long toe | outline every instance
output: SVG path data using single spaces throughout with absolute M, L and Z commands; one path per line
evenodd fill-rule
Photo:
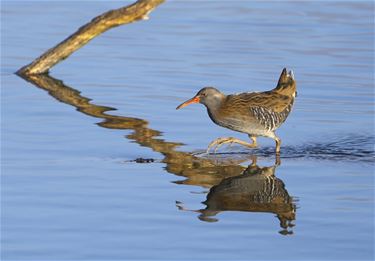
M 215 149 L 215 154 L 216 152 L 219 148 L 220 147 L 225 144 L 228 143 L 232 144 L 234 142 L 232 141 L 236 139 L 232 137 L 227 137 L 229 138 L 222 138 L 218 143 L 217 147 Z
M 210 150 L 210 149 L 218 144 L 222 139 L 223 138 L 219 138 L 213 141 L 209 144 L 207 149 L 206 152 L 208 155 Z M 216 152 L 216 149 L 215 150 Z
M 210 149 L 215 146 L 216 146 L 214 152 L 215 154 L 219 148 L 223 145 L 227 143 L 230 143 L 231 146 L 234 142 L 235 143 L 252 148 L 256 148 L 257 146 L 257 144 L 251 143 L 253 144 L 231 137 L 227 137 L 229 138 L 219 138 L 211 142 L 208 147 L 206 153 L 209 154 Z
M 211 148 L 216 146 L 214 153 L 216 153 L 217 149 L 229 139 L 233 139 L 231 138 L 217 138 L 217 139 L 213 141 L 209 144 L 207 149 L 206 152 L 208 155 L 209 153 L 211 149 Z
M 224 141 L 222 141 L 218 143 L 214 151 L 215 155 L 217 151 L 224 143 L 227 143 Z
M 219 139 L 217 139 L 213 141 L 208 145 L 206 152 L 208 155 L 210 150 L 210 149 L 218 143 Z

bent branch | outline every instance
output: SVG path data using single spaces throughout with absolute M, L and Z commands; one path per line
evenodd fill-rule
M 31 63 L 19 69 L 16 73 L 19 75 L 27 75 L 48 73 L 49 69 L 59 62 L 65 59 L 74 52 L 86 44 L 92 39 L 111 28 L 126 24 L 140 20 L 148 20 L 148 14 L 160 4 L 164 2 L 164 0 L 139 0 L 131 5 L 114 10 L 110 10 L 95 18 L 85 25 L 81 27 L 73 34 L 54 47 L 48 50 L 43 54 Z

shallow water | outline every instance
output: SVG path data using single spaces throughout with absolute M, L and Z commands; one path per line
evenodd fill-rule
M 170 1 L 157 8 L 150 16 L 150 20 L 123 26 L 107 32 L 52 69 L 50 76 L 35 77 L 26 81 L 13 73 L 95 16 L 107 10 L 124 5 L 119 2 L 83 2 L 1 1 L 1 18 L 1 135 L 2 164 L 1 175 L 1 260 L 106 260 L 110 259 L 189 260 L 374 260 L 374 48 L 373 1 L 319 1 L 315 2 L 219 1 Z M 212 85 L 227 93 L 272 89 L 283 67 L 293 68 L 297 81 L 298 97 L 291 115 L 278 132 L 283 142 L 280 166 L 275 160 L 272 141 L 260 138 L 260 149 L 248 150 L 241 147 L 224 148 L 216 155 L 200 154 L 210 141 L 220 136 L 247 137 L 213 125 L 201 106 L 190 106 L 178 112 L 174 109 L 179 103 L 194 95 L 202 86 Z

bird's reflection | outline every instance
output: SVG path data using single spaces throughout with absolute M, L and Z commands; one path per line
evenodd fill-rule
M 62 81 L 55 79 L 47 74 L 40 75 L 20 76 L 36 86 L 45 90 L 53 97 L 59 101 L 73 106 L 80 112 L 93 117 L 103 119 L 98 125 L 104 128 L 128 130 L 133 131 L 126 138 L 160 153 L 164 156 L 162 162 L 166 164 L 165 169 L 172 174 L 183 177 L 177 184 L 195 185 L 210 189 L 205 202 L 206 209 L 197 210 L 200 220 L 213 221 L 217 220 L 216 215 L 222 211 L 241 211 L 274 213 L 279 218 L 283 234 L 292 233 L 288 229 L 292 226 L 291 221 L 295 220 L 295 206 L 282 181 L 275 176 L 275 170 L 280 162 L 277 158 L 275 165 L 270 167 L 259 167 L 256 163 L 256 158 L 252 157 L 253 162 L 246 168 L 239 164 L 250 159 L 246 155 L 242 158 L 238 156 L 231 156 L 221 159 L 217 157 L 202 157 L 189 153 L 175 150 L 183 143 L 166 141 L 160 138 L 161 132 L 149 128 L 146 120 L 137 118 L 120 116 L 105 113 L 115 109 L 110 107 L 94 105 L 89 98 L 80 95 L 79 91 L 65 85 Z M 180 202 L 177 207 L 184 209 Z
M 252 156 L 253 161 L 246 169 L 244 166 L 242 170 L 228 171 L 228 175 L 221 180 L 218 184 L 213 185 L 210 189 L 206 199 L 203 203 L 207 208 L 196 210 L 189 210 L 185 208 L 182 202 L 177 202 L 177 206 L 180 210 L 197 212 L 199 220 L 210 222 L 214 222 L 218 221 L 217 214 L 223 211 L 235 211 L 258 212 L 271 213 L 275 214 L 279 221 L 281 229 L 280 233 L 285 235 L 293 233 L 291 229 L 294 226 L 292 222 L 295 218 L 296 205 L 286 189 L 283 181 L 275 176 L 275 173 L 278 163 L 269 167 L 261 167 L 256 164 L 256 156 Z

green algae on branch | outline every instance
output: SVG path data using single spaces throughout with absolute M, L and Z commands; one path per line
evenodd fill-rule
M 164 0 L 138 0 L 138 1 L 128 6 L 113 10 L 108 11 L 96 17 L 86 24 L 81 27 L 73 34 L 52 48 L 48 50 L 39 57 L 37 58 L 31 63 L 19 69 L 16 73 L 19 75 L 27 75 L 48 73 L 49 69 L 72 54 L 74 52 L 86 44 L 91 40 L 102 33 L 114 27 L 130 23 L 141 20 L 148 20 L 148 14 L 160 4 L 164 2 Z

